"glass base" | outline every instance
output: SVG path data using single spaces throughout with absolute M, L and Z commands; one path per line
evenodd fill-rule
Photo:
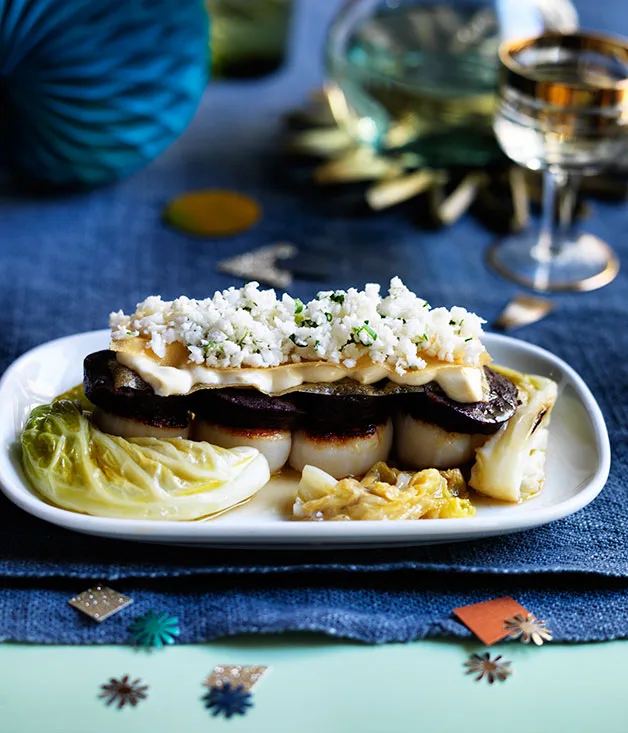
M 490 248 L 488 258 L 490 265 L 502 275 L 507 278 L 539 292 L 558 291 L 588 291 L 603 287 L 615 278 L 619 270 L 619 260 L 611 248 L 603 241 L 592 234 L 580 233 L 576 234 L 569 240 L 561 242 L 555 253 L 547 255 L 547 249 L 540 244 L 540 232 L 533 230 L 505 238 Z

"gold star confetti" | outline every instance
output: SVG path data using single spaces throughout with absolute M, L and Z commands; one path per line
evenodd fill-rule
M 111 678 L 108 683 L 101 685 L 102 692 L 99 696 L 99 699 L 105 699 L 107 707 L 116 703 L 119 710 L 129 703 L 134 708 L 139 701 L 147 698 L 147 690 L 149 689 L 147 685 L 142 685 L 140 679 L 130 680 L 128 675 L 124 675 L 121 679 Z
M 476 674 L 475 680 L 478 681 L 486 677 L 489 684 L 493 684 L 496 679 L 500 681 L 505 681 L 512 672 L 510 668 L 511 662 L 503 660 L 501 655 L 491 658 L 490 654 L 487 652 L 481 655 L 473 653 L 465 663 L 464 666 L 468 667 L 466 674 Z
M 270 667 L 265 666 L 221 665 L 217 665 L 204 683 L 205 686 L 219 688 L 228 683 L 233 688 L 241 686 L 244 692 L 248 692 L 264 675 Z
M 552 641 L 552 635 L 551 629 L 547 627 L 546 622 L 538 619 L 532 614 L 528 613 L 525 617 L 522 613 L 506 619 L 504 628 L 508 633 L 509 638 L 514 640 L 518 639 L 525 644 L 529 644 L 531 640 L 535 645 L 539 646 L 543 645 L 544 641 Z
M 68 601 L 71 606 L 84 613 L 97 622 L 101 622 L 124 608 L 132 603 L 132 599 L 104 585 L 99 584 L 73 597 Z

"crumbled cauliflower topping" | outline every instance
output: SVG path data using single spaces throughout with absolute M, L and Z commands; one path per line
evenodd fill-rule
M 168 343 L 180 342 L 188 346 L 189 362 L 214 368 L 235 367 L 267 367 L 302 361 L 325 361 L 353 368 L 362 358 L 394 368 L 399 375 L 426 367 L 425 355 L 447 362 L 460 362 L 476 366 L 485 350 L 481 342 L 483 319 L 461 307 L 434 308 L 410 291 L 396 276 L 391 280 L 388 294 L 382 298 L 378 284 L 367 284 L 363 290 L 354 289 L 319 292 L 315 299 L 305 303 L 285 293 L 280 299 L 273 290 L 260 290 L 258 282 L 251 282 L 239 289 L 233 287 L 200 301 L 183 297 L 163 302 L 159 296 L 151 296 L 138 305 L 135 313 L 126 316 L 122 311 L 110 314 L 110 325 L 113 340 L 123 340 L 140 336 L 148 341 L 148 347 L 159 357 L 164 357 Z

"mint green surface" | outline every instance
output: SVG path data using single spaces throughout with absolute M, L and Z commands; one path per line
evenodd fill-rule
M 301 636 L 232 639 L 205 645 L 172 647 L 158 652 L 146 652 L 127 647 L 50 647 L 0 644 L 0 733 L 187 733 L 230 730 L 234 733 L 476 733 L 627 733 L 628 725 L 625 667 L 628 660 L 628 641 L 572 646 L 547 644 L 541 648 L 529 648 L 516 641 L 496 646 L 490 651 L 511 660 L 514 673 L 506 682 L 489 685 L 464 675 L 463 664 L 469 653 L 484 650 L 479 644 L 431 641 L 372 647 Z M 244 718 L 215 719 L 201 706 L 202 682 L 216 663 L 269 664 L 272 668 L 254 690 L 255 705 Z M 122 677 L 126 672 L 150 685 L 149 697 L 135 708 L 109 709 L 97 697 L 99 686 L 111 676 Z

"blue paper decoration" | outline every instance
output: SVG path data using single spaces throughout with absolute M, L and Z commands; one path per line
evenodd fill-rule
M 7 162 L 30 176 L 60 186 L 99 185 L 125 176 L 151 161 L 176 139 L 189 123 L 206 85 L 209 64 L 208 21 L 202 0 L 0 0 L 0 66 L 1 142 Z
M 211 712 L 214 717 L 222 715 L 228 719 L 235 715 L 245 715 L 249 708 L 253 707 L 252 696 L 250 692 L 246 691 L 243 685 L 233 686 L 229 682 L 225 682 L 222 686 L 212 686 L 208 692 L 202 697 L 205 707 Z

